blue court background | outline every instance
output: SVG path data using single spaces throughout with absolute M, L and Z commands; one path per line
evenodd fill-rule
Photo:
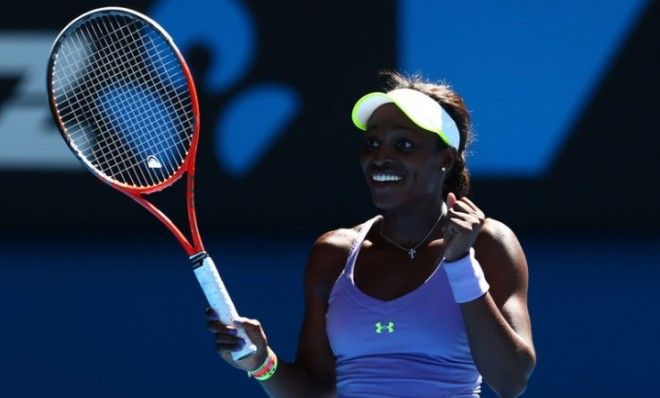
M 102 241 L 69 240 L 47 241 L 4 239 L 0 241 L 0 312 L 2 316 L 2 342 L 0 346 L 0 391 L 7 397 L 185 397 L 263 396 L 255 382 L 225 364 L 214 352 L 211 336 L 205 329 L 204 300 L 182 252 L 170 237 L 157 242 L 131 238 Z M 660 253 L 655 236 L 521 236 L 530 266 L 530 304 L 538 362 L 526 397 L 621 397 L 658 396 L 660 389 L 657 373 L 660 350 L 656 341 L 660 331 L 656 287 L 660 274 Z M 293 358 L 302 308 L 302 272 L 313 236 L 287 239 L 211 239 L 206 246 L 213 255 L 242 314 L 261 319 L 272 345 L 285 360 Z M 495 396 L 488 390 L 483 397 Z

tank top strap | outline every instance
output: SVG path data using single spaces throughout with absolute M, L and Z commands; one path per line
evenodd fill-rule
M 370 230 L 373 225 L 382 216 L 378 215 L 369 220 L 362 224 L 359 234 L 353 242 L 352 247 L 344 268 L 344 274 L 350 278 L 352 278 L 354 267 L 359 250 L 363 242 Z

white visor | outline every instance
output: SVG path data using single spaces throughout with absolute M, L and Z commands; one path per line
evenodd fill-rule
M 365 95 L 356 102 L 352 112 L 353 123 L 361 130 L 367 130 L 367 121 L 375 110 L 382 105 L 389 103 L 394 103 L 414 124 L 423 129 L 435 133 L 448 145 L 458 150 L 460 142 L 459 132 L 455 122 L 439 103 L 425 94 L 413 89 L 401 88 L 386 93 L 380 92 L 373 92 Z

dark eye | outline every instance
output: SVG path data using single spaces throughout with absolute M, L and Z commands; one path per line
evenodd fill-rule
M 379 144 L 378 142 L 375 138 L 371 137 L 366 137 L 363 144 L 363 148 L 367 150 L 379 148 Z
M 410 140 L 403 138 L 399 139 L 398 139 L 396 143 L 396 148 L 400 150 L 407 150 L 412 149 L 413 145 L 413 144 Z

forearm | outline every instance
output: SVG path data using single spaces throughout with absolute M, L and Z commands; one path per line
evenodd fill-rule
M 328 381 L 324 382 L 318 379 L 304 367 L 296 363 L 291 364 L 280 361 L 277 369 L 274 375 L 269 379 L 265 381 L 258 381 L 270 398 L 311 397 L 335 397 L 334 383 Z
M 526 387 L 528 379 L 535 365 L 535 354 L 531 343 L 517 333 L 504 317 L 488 293 L 477 299 L 461 304 L 460 306 L 467 333 L 470 348 L 475 364 L 487 383 L 502 397 L 516 397 L 523 393 Z

